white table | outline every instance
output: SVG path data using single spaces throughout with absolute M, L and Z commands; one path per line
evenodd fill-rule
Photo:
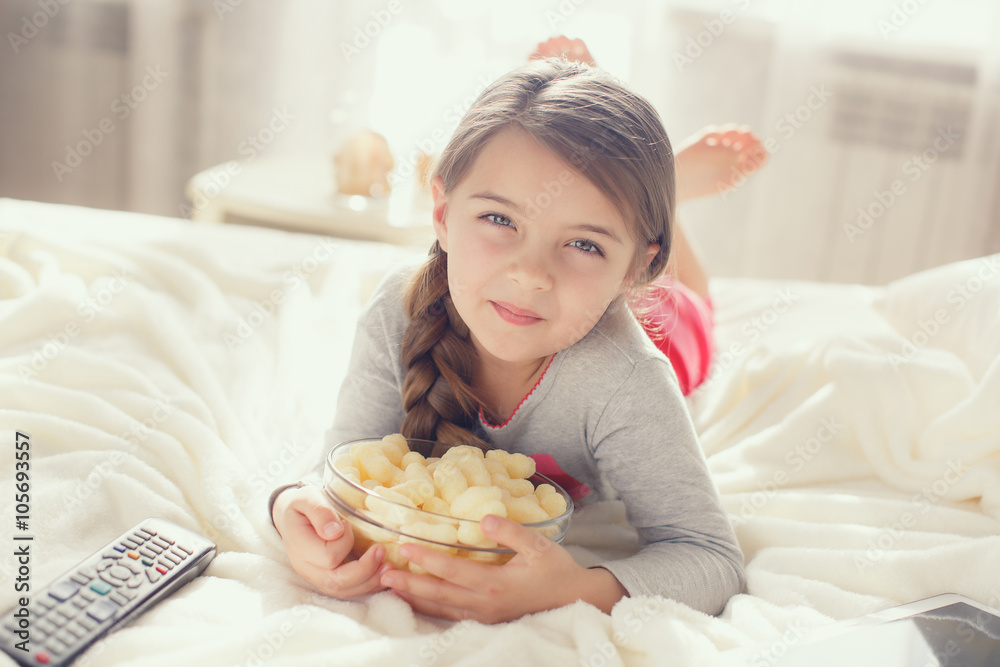
M 418 189 L 414 177 L 394 188 L 390 196 L 383 199 L 342 195 L 335 191 L 332 156 L 261 157 L 243 162 L 233 161 L 212 167 L 195 175 L 187 182 L 186 193 L 193 206 L 185 211 L 194 221 L 216 223 L 238 223 L 347 238 L 429 247 L 433 239 L 430 196 Z

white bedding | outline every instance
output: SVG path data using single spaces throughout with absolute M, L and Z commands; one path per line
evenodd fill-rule
M 726 649 L 746 647 L 757 664 L 767 664 L 810 628 L 943 592 L 956 592 L 994 606 L 1000 605 L 1000 273 L 1000 255 L 940 267 L 881 288 L 778 281 L 715 279 L 717 362 L 711 379 L 689 399 L 702 444 L 747 558 L 748 588 L 716 619 L 661 598 L 624 599 L 609 617 L 582 603 L 501 625 L 454 624 L 418 615 L 388 592 L 344 602 L 316 594 L 290 569 L 264 507 L 274 485 L 300 477 L 320 457 L 359 309 L 381 275 L 397 261 L 420 261 L 416 250 L 233 226 L 215 227 L 141 215 L 0 199 L 0 446 L 12 452 L 16 431 L 28 432 L 32 443 L 32 582 L 39 587 L 144 517 L 158 515 L 205 534 L 219 544 L 219 553 L 204 575 L 86 653 L 80 665 L 248 665 L 723 664 L 735 659 Z M 581 563 L 637 548 L 619 503 L 601 503 L 578 513 L 567 543 Z M 0 514 L 0 609 L 14 604 L 13 507 L 5 498 Z M 12 496 L 12 456 L 0 469 L 0 496 Z

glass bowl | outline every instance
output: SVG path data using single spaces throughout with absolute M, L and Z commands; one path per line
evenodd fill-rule
M 324 475 L 324 493 L 339 515 L 351 525 L 354 537 L 353 556 L 358 559 L 373 543 L 382 544 L 386 550 L 386 560 L 399 569 L 407 569 L 422 574 L 427 573 L 415 563 L 411 563 L 400 555 L 399 548 L 404 543 L 415 543 L 460 557 L 491 564 L 504 564 L 517 554 L 512 550 L 494 543 L 484 547 L 483 542 L 490 542 L 482 534 L 477 520 L 455 518 L 391 500 L 360 484 L 345 471 L 338 469 L 336 462 L 356 445 L 363 443 L 381 443 L 383 438 L 373 437 L 343 442 L 333 447 L 327 456 Z M 552 485 L 555 493 L 561 495 L 566 505 L 566 510 L 554 518 L 521 524 L 549 540 L 560 543 L 566 535 L 574 508 L 573 501 L 567 492 L 546 476 L 536 473 L 526 479 L 537 489 L 542 484 Z M 440 457 L 454 446 L 428 440 L 406 439 L 410 451 L 420 453 L 425 459 Z M 439 541 L 429 526 L 453 526 L 459 540 Z M 443 529 L 450 535 L 452 529 Z

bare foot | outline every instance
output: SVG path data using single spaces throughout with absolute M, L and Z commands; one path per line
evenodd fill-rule
M 569 60 L 581 62 L 592 66 L 596 63 L 582 39 L 570 39 L 562 35 L 558 35 L 538 44 L 535 53 L 531 55 L 529 59 L 542 59 L 550 57 L 563 57 Z
M 678 203 L 713 194 L 721 194 L 741 185 L 746 177 L 760 169 L 767 162 L 768 153 L 757 136 L 748 128 L 731 124 L 719 127 L 708 126 L 686 140 L 676 152 L 677 194 Z

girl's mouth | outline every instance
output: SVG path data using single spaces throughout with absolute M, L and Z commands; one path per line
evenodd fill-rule
M 531 311 L 517 308 L 511 304 L 500 302 L 490 301 L 490 303 L 502 319 L 510 323 L 517 325 L 530 325 L 542 321 L 542 318 L 537 314 Z

